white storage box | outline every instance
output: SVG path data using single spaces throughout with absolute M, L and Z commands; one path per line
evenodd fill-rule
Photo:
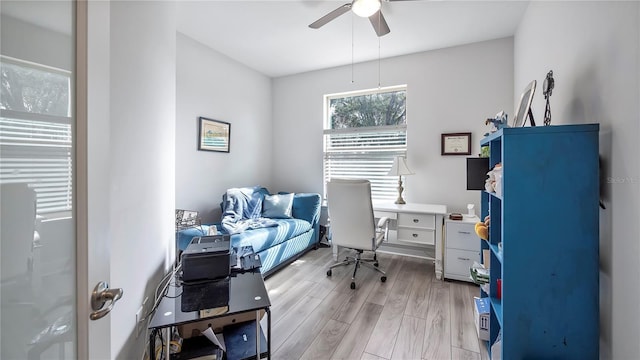
M 488 297 L 483 298 L 479 298 L 475 297 L 474 300 L 475 305 L 474 308 L 474 316 L 475 324 L 479 339 L 487 341 L 489 340 L 490 304 Z

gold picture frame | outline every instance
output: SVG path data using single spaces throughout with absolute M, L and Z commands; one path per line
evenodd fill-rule
M 231 124 L 227 122 L 201 117 L 199 117 L 199 127 L 198 150 L 208 151 L 223 152 L 230 153 L 230 128 Z

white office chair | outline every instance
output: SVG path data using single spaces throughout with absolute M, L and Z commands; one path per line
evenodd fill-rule
M 0 185 L 0 196 L 2 200 L 0 208 L 0 248 L 0 280 L 3 286 L 10 283 L 23 284 L 32 280 L 33 260 L 33 250 L 35 237 L 36 209 L 36 192 L 25 183 L 11 183 Z
M 327 184 L 328 209 L 331 222 L 332 244 L 356 250 L 355 257 L 347 256 L 344 261 L 331 265 L 327 272 L 327 276 L 331 276 L 333 267 L 355 264 L 351 285 L 351 289 L 355 289 L 355 275 L 361 264 L 381 273 L 381 281 L 386 282 L 386 273 L 378 268 L 379 263 L 375 252 L 382 242 L 388 237 L 388 217 L 381 218 L 376 226 L 371 199 L 371 186 L 369 180 L 332 179 Z M 373 259 L 365 259 L 361 257 L 364 251 L 373 251 Z

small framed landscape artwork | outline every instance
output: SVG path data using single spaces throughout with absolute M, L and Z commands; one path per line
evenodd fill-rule
M 222 152 L 230 153 L 230 123 L 201 117 L 199 117 L 199 131 L 198 150 Z

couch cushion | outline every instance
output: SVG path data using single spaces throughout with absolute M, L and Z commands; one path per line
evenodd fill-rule
M 256 253 L 301 234 L 311 229 L 311 224 L 305 220 L 293 219 L 274 219 L 278 224 L 278 226 L 248 230 L 241 233 L 235 234 L 231 237 L 232 246 L 244 246 L 251 245 Z
M 262 217 L 276 219 L 284 219 L 291 218 L 292 212 L 292 207 L 294 196 L 293 192 L 289 194 L 267 195 L 264 198 L 262 205 Z
M 252 186 L 254 187 L 232 188 L 228 189 L 222 196 L 222 201 L 220 204 L 223 218 L 227 211 L 236 211 L 239 217 L 245 219 L 253 219 L 261 217 L 262 203 L 264 196 L 270 194 L 266 188 L 259 186 Z M 234 202 L 239 200 L 241 204 Z
M 321 201 L 320 194 L 314 193 L 295 193 L 292 208 L 292 215 L 294 218 L 306 220 L 312 224 L 312 226 L 317 226 L 320 217 Z M 280 192 L 277 194 L 287 194 L 287 192 Z

